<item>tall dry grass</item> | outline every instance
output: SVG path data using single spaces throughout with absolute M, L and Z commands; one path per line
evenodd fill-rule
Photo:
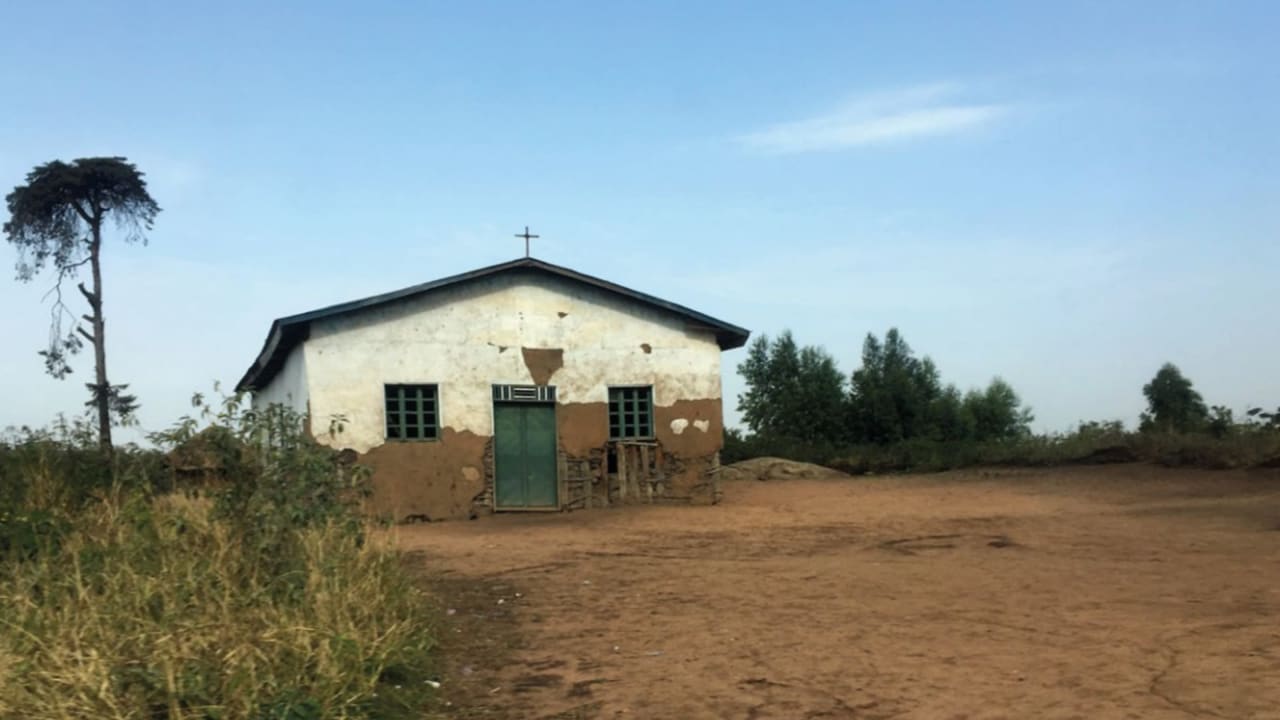
M 419 717 L 430 693 L 433 636 L 429 603 L 413 585 L 389 542 L 332 522 L 295 531 L 299 559 L 283 572 L 268 573 L 227 523 L 213 518 L 207 502 L 172 496 L 151 501 L 138 495 L 108 498 L 80 513 L 69 533 L 34 553 L 0 562 L 0 718 L 171 718 L 269 719 Z

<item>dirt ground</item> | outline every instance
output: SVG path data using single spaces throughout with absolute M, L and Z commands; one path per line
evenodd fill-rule
M 446 607 L 444 692 L 452 716 L 475 718 L 1280 718 L 1280 473 L 1167 470 L 1136 464 L 1101 468 L 971 471 L 922 476 L 724 482 L 724 503 L 713 507 L 636 507 L 547 515 L 515 515 L 401 528 L 400 539 Z

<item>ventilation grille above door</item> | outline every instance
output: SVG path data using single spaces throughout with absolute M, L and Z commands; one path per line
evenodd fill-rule
M 493 401 L 508 402 L 556 402 L 556 390 L 555 386 L 523 385 L 493 385 Z

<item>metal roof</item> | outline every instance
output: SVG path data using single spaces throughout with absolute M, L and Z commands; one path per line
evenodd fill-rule
M 236 386 L 236 391 L 257 390 L 265 386 L 280 369 L 291 350 L 309 337 L 311 321 L 349 314 L 424 295 L 439 290 L 502 274 L 523 272 L 548 274 L 581 283 L 681 317 L 691 326 L 713 332 L 722 351 L 745 345 L 749 335 L 748 330 L 703 314 L 686 307 L 598 278 L 533 258 L 521 258 L 516 260 L 487 267 L 378 295 L 277 319 L 273 323 L 259 355 Z

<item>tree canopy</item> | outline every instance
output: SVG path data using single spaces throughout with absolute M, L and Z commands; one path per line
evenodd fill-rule
M 1028 433 L 1033 417 L 1012 387 L 998 376 L 983 390 L 971 390 L 963 394 L 953 385 L 943 385 L 937 367 L 929 357 L 917 357 L 897 328 L 890 328 L 881 341 L 869 333 L 864 341 L 861 367 L 851 375 L 848 437 L 854 441 L 885 444 L 914 439 L 926 439 L 948 441 L 969 440 L 988 441 L 1014 437 Z
M 160 208 L 148 193 L 143 174 L 123 157 L 80 158 L 71 162 L 53 161 L 36 167 L 26 176 L 26 184 L 18 186 L 6 197 L 10 218 L 3 227 L 7 240 L 19 250 L 18 278 L 27 282 L 49 263 L 61 273 L 73 274 L 75 269 L 86 264 L 93 226 L 109 216 L 124 233 L 123 239 L 129 242 L 145 241 L 144 231 L 151 229 Z
M 1177 432 L 1184 433 L 1204 429 L 1209 422 L 1209 411 L 1200 393 L 1194 389 L 1191 381 L 1183 375 L 1177 366 L 1171 363 L 1165 363 L 1149 383 L 1143 386 L 1143 393 L 1147 400 L 1148 410 L 1141 417 L 1140 428 L 1145 431 Z
M 883 343 L 870 332 L 864 340 L 861 367 L 852 373 L 849 399 L 851 436 L 865 442 L 889 443 L 927 435 L 933 420 L 932 407 L 942 393 L 938 370 L 930 358 L 917 358 L 897 328 L 887 331 Z
M 739 408 L 747 425 L 756 433 L 808 442 L 828 441 L 841 435 L 844 421 L 844 379 L 833 358 L 821 348 L 811 347 L 799 348 L 789 331 L 785 331 L 775 339 L 760 335 L 749 347 L 747 357 L 738 368 L 747 383 L 747 391 L 739 397 Z

